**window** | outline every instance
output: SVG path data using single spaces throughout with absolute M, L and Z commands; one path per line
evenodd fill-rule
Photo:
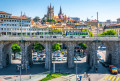
M 5 15 L 2 16 L 5 17 Z
M 0 25 L 3 26 L 3 24 Z
M 6 26 L 6 24 L 3 25 Z
M 14 24 L 11 25 L 14 26 Z

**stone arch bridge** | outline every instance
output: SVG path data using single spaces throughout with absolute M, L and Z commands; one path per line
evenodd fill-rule
M 96 38 L 78 38 L 80 39 L 74 38 L 76 39 L 68 38 L 52 38 L 46 39 L 34 37 L 30 38 L 31 37 L 24 37 L 21 43 L 21 38 L 19 37 L 1 37 L 0 40 L 0 68 L 3 68 L 7 66 L 7 64 L 12 63 L 10 62 L 11 56 L 10 57 L 11 51 L 11 45 L 14 43 L 18 43 L 16 44 L 20 45 L 22 52 L 22 58 L 21 62 L 24 66 L 26 61 L 28 61 L 28 64 L 31 64 L 32 62 L 32 44 L 37 42 L 38 43 L 42 44 L 45 48 L 46 55 L 45 66 L 46 69 L 50 69 L 52 61 L 51 48 L 52 45 L 56 43 L 63 43 L 67 45 L 67 52 L 68 50 L 67 59 L 67 63 L 69 68 L 74 68 L 74 49 L 77 44 L 81 43 L 85 43 L 87 46 L 87 60 L 86 58 L 87 63 L 91 66 L 89 67 L 96 67 L 97 65 L 97 49 L 100 44 L 104 43 L 106 46 L 106 61 L 114 65 L 119 66 L 120 64 L 120 39 L 116 37 L 99 37 L 97 41 Z

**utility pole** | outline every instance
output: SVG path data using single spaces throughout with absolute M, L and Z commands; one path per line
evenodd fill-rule
M 22 30 L 22 11 L 21 13 L 21 43 L 23 39 Z
M 98 32 L 99 34 L 98 27 L 98 11 L 97 14 L 97 43 L 98 41 Z
M 97 34 L 96 47 L 96 52 L 98 48 L 98 46 L 97 48 L 98 42 L 98 11 L 97 14 Z M 99 69 L 98 68 L 97 66 L 99 65 L 96 63 L 97 59 L 97 54 L 94 56 L 96 57 L 95 60 L 95 70 Z

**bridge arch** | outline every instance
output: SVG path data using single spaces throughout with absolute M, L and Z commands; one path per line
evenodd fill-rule
M 15 43 L 19 45 L 20 47 L 20 43 L 18 42 L 4 42 L 2 48 L 1 46 L 2 50 L 2 53 L 1 51 L 2 59 L 1 57 L 2 63 L 2 67 L 5 67 L 9 65 L 10 63 L 11 65 L 11 61 L 12 57 L 11 59 L 12 55 L 11 56 L 12 52 L 12 48 L 11 50 L 12 44 L 14 44 Z M 21 51 L 22 51 L 22 50 L 21 49 Z

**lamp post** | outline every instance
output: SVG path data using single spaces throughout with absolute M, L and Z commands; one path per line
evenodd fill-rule
M 77 81 L 77 48 L 76 51 L 76 56 L 75 54 L 76 60 L 76 81 Z
M 21 78 L 21 68 L 22 68 L 21 64 L 19 65 L 18 66 L 20 73 L 20 81 L 22 81 Z
M 97 42 L 98 40 L 98 11 L 97 13 Z
M 98 46 L 97 48 L 98 40 L 98 11 L 97 14 L 97 34 L 96 47 L 96 52 L 98 48 Z M 96 61 L 98 60 L 96 59 L 95 58 L 95 62 L 96 66 L 95 64 L 95 70 L 97 70 L 98 66 L 97 68 L 98 65 Z M 94 56 L 97 57 L 97 54 Z
M 22 11 L 21 13 L 21 43 L 23 39 L 22 30 Z

